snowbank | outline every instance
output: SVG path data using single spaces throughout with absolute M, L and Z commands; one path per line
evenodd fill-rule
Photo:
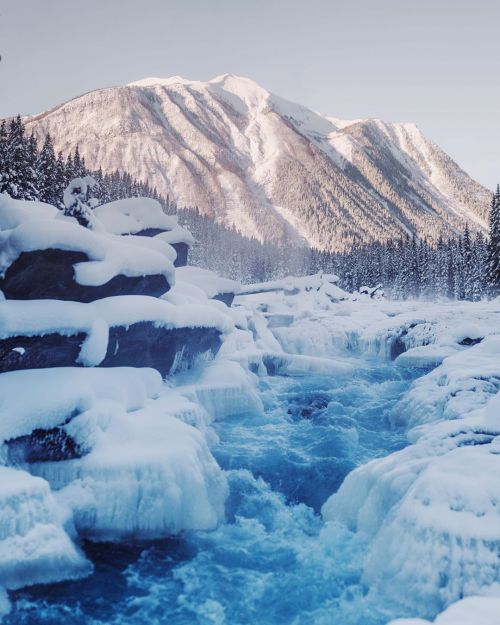
M 154 199 L 142 197 L 129 198 L 113 201 L 96 207 L 93 212 L 108 232 L 118 235 L 127 234 L 135 234 L 143 230 L 154 229 L 171 230 L 177 226 L 178 221 L 176 215 L 166 215 L 164 212 L 160 203 Z
M 13 589 L 33 584 L 56 582 L 65 579 L 74 579 L 91 574 L 92 566 L 75 546 L 63 526 L 63 511 L 57 504 L 46 481 L 22 471 L 6 467 L 0 467 L 0 576 L 0 586 Z M 5 595 L 0 595 L 0 616 L 7 608 Z
M 431 622 L 435 625 L 498 625 L 500 618 L 500 598 L 496 597 L 469 597 L 452 605 L 439 615 Z M 387 625 L 430 625 L 431 621 L 415 618 L 411 619 L 397 619 L 392 621 Z
M 177 268 L 176 273 L 176 278 L 178 282 L 188 283 L 202 290 L 208 298 L 212 298 L 218 295 L 228 293 L 237 294 L 241 287 L 240 283 L 236 281 L 221 277 L 211 271 L 197 267 L 191 266 Z
M 500 514 L 497 503 L 500 499 L 500 485 L 497 478 L 500 467 L 500 393 L 496 393 L 483 407 L 466 412 L 467 416 L 453 421 L 445 421 L 420 428 L 416 443 L 381 460 L 375 460 L 357 469 L 348 475 L 338 492 L 328 499 L 322 510 L 325 520 L 343 523 L 353 530 L 363 532 L 371 538 L 364 565 L 364 581 L 380 590 L 402 597 L 412 611 L 431 615 L 464 596 L 480 593 L 497 582 L 500 574 Z M 412 593 L 404 592 L 411 587 Z
M 124 411 L 134 411 L 144 406 L 147 398 L 158 396 L 162 383 L 161 375 L 153 369 L 137 369 L 130 367 L 112 369 L 94 369 L 60 368 L 19 371 L 0 374 L 0 437 L 2 441 L 29 434 L 36 428 L 48 429 L 65 423 L 76 415 L 98 409 L 102 403 L 120 405 Z

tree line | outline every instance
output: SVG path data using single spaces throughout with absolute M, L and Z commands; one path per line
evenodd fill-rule
M 110 173 L 103 173 L 101 169 L 93 171 L 87 167 L 84 158 L 80 156 L 78 146 L 66 158 L 60 151 L 56 156 L 51 136 L 47 135 L 43 144 L 39 145 L 34 135 L 28 136 L 22 119 L 18 116 L 8 123 L 4 119 L 0 125 L 0 193 L 6 192 L 14 199 L 37 200 L 62 208 L 64 191 L 72 179 L 91 175 L 97 183 L 93 193 L 99 204 L 122 198 L 143 196 L 160 199 L 156 190 L 147 183 L 133 178 L 128 173 L 117 171 Z
M 309 248 L 270 244 L 242 236 L 234 229 L 228 228 L 203 215 L 196 207 L 179 207 L 168 197 L 162 197 L 146 182 L 134 179 L 126 172 L 117 171 L 110 173 L 88 168 L 77 147 L 65 158 L 60 151 L 56 156 L 50 134 L 39 147 L 34 135 L 28 136 L 20 116 L 8 122 L 3 121 L 0 127 L 0 192 L 7 192 L 12 198 L 43 201 L 63 208 L 63 191 L 74 178 L 91 175 L 97 184 L 92 193 L 99 204 L 128 197 L 151 197 L 160 201 L 166 213 L 177 212 L 181 223 L 191 230 L 197 241 L 191 253 L 190 262 L 247 283 L 279 278 L 289 274 L 303 275 L 320 271 L 339 274 L 342 288 L 354 292 L 365 286 L 381 285 L 390 296 L 397 299 L 417 298 L 434 299 L 445 298 L 474 301 L 500 295 L 500 186 L 496 190 L 491 203 L 488 238 L 481 233 L 472 235 L 467 226 L 462 234 L 435 242 L 408 236 L 356 246 L 345 252 L 326 252 Z

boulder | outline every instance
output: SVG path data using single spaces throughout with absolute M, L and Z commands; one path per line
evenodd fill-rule
M 103 285 L 82 285 L 75 281 L 75 264 L 90 261 L 86 253 L 57 249 L 46 249 L 24 252 L 8 267 L 0 281 L 0 289 L 7 299 L 56 299 L 73 301 L 88 302 L 105 297 L 120 295 L 147 295 L 158 297 L 164 294 L 171 288 L 165 274 L 158 274 L 135 276 L 116 275 Z

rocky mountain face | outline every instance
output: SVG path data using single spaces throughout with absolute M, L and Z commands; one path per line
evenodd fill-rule
M 469 177 L 459 166 L 413 124 L 388 123 L 376 120 L 344 121 L 321 115 L 272 94 L 251 80 L 225 74 L 207 82 L 191 81 L 180 78 L 148 79 L 121 87 L 106 88 L 80 96 L 47 112 L 27 119 L 27 128 L 42 138 L 47 132 L 52 135 L 56 149 L 66 153 L 78 146 L 89 167 L 106 171 L 121 169 L 148 182 L 183 206 L 195 206 L 218 222 L 237 228 L 243 235 L 285 244 L 305 244 L 325 250 L 341 250 L 375 239 L 383 240 L 406 233 L 421 235 L 433 240 L 464 228 L 466 221 L 473 230 L 485 229 L 491 193 Z

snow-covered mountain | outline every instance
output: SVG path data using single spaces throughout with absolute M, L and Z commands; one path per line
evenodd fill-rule
M 159 192 L 176 200 L 179 205 L 195 206 L 218 221 L 235 227 L 242 233 L 262 240 L 302 242 L 324 249 L 339 250 L 365 240 L 384 239 L 404 233 L 416 233 L 433 239 L 464 226 L 465 220 L 475 229 L 485 229 L 490 192 L 473 180 L 413 124 L 388 123 L 376 120 L 343 121 L 324 116 L 268 92 L 250 79 L 225 74 L 206 82 L 172 78 L 151 78 L 120 87 L 114 87 L 91 92 L 27 120 L 27 127 L 41 137 L 50 131 L 57 150 L 68 152 L 78 146 L 88 165 L 108 172 L 120 168 L 156 186 Z

